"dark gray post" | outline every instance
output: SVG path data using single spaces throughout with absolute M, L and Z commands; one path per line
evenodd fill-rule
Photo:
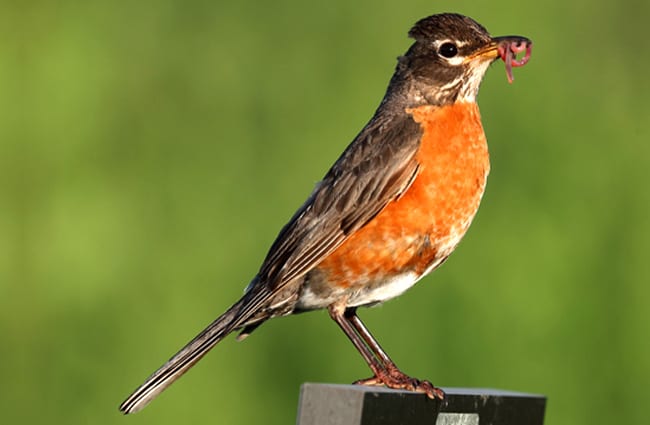
M 391 390 L 379 387 L 306 383 L 301 386 L 297 425 L 467 425 L 525 425 L 543 425 L 546 400 L 545 396 L 489 389 L 442 388 L 447 395 L 444 401 L 428 399 L 425 395 L 404 391 Z

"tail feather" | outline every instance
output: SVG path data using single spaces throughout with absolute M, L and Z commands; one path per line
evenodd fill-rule
M 179 378 L 203 357 L 207 352 L 232 331 L 246 325 L 251 316 L 256 313 L 260 305 L 268 298 L 269 292 L 264 290 L 254 293 L 250 292 L 209 325 L 205 329 L 155 372 L 141 385 L 120 405 L 119 410 L 126 414 L 135 413 L 144 408 L 147 404 Z

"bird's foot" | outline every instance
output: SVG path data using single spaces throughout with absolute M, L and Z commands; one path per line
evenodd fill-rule
M 431 382 L 410 377 L 399 370 L 395 369 L 387 372 L 376 375 L 370 378 L 358 380 L 352 384 L 356 385 L 377 386 L 385 386 L 392 389 L 401 389 L 426 394 L 428 398 L 444 400 L 445 394 L 443 390 L 434 386 Z

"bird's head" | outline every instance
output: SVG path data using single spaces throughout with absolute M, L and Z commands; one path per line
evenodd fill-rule
M 513 81 L 511 67 L 524 65 L 529 60 L 532 43 L 529 39 L 519 36 L 491 37 L 487 30 L 471 18 L 457 14 L 446 13 L 431 16 L 418 21 L 408 34 L 415 41 L 404 56 L 400 57 L 394 82 L 404 84 L 402 93 L 409 97 L 409 103 L 413 105 L 422 104 L 443 105 L 460 101 L 474 102 L 481 82 L 490 64 L 499 58 L 504 60 L 509 81 Z M 517 60 L 517 54 L 525 51 L 525 56 Z

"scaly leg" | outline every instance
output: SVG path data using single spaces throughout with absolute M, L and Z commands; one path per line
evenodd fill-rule
M 374 374 L 371 378 L 356 381 L 355 384 L 362 385 L 384 385 L 389 388 L 396 389 L 403 389 L 423 393 L 432 399 L 444 399 L 444 391 L 432 385 L 429 381 L 412 378 L 402 372 L 398 368 L 373 337 L 356 314 L 356 308 L 341 309 L 331 305 L 329 312 L 333 320 L 338 324 L 360 353 Z

